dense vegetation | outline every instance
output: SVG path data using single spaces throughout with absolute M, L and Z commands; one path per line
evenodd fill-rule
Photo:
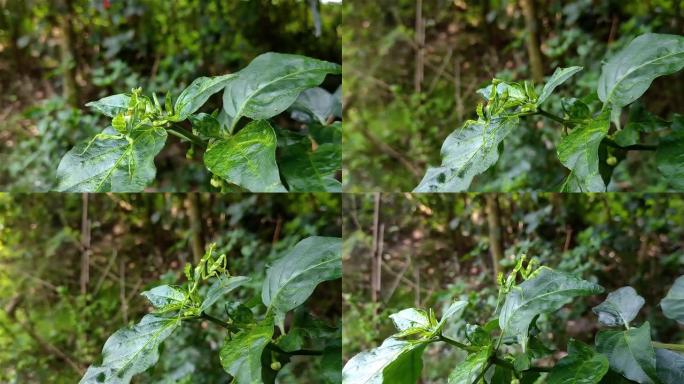
M 682 1 L 543 0 L 501 1 L 386 1 L 368 2 L 352 0 L 344 2 L 345 27 L 343 31 L 346 99 L 345 112 L 344 189 L 351 191 L 390 191 L 433 190 L 507 191 L 514 190 L 576 190 L 645 191 L 680 190 L 681 149 L 679 129 L 684 102 L 678 89 L 684 84 L 684 75 L 674 67 L 681 68 L 681 36 L 670 42 L 662 35 L 637 48 L 635 38 L 651 33 L 681 35 L 684 28 L 684 14 Z M 616 84 L 611 76 L 624 70 L 614 63 L 625 57 L 637 60 L 650 52 L 671 50 L 670 65 L 640 98 L 607 101 L 604 91 Z M 503 124 L 504 129 L 488 128 L 486 137 L 471 134 L 480 126 L 466 121 L 489 121 L 486 87 L 494 80 L 502 88 L 512 84 L 508 98 L 524 102 L 499 111 L 511 116 L 528 115 L 514 124 Z M 541 104 L 542 86 L 555 80 L 552 75 L 559 69 L 583 67 Z M 566 144 L 580 136 L 591 152 L 589 169 L 575 159 L 581 148 Z M 487 154 L 468 165 L 464 154 L 476 146 Z M 573 180 L 578 172 L 591 175 L 590 182 Z M 441 163 L 448 172 L 427 171 Z M 480 103 L 487 103 L 482 119 L 477 112 Z M 529 91 L 521 99 L 516 84 Z M 582 121 L 601 121 L 588 129 Z M 430 189 L 442 179 L 450 185 Z M 586 130 L 596 131 L 595 146 Z M 646 90 L 639 85 L 632 94 Z M 659 143 L 662 154 L 653 153 Z M 610 108 L 608 118 L 600 113 Z
M 0 86 L 3 90 L 0 100 L 0 157 L 6 166 L 0 169 L 0 189 L 16 191 L 44 191 L 58 188 L 57 169 L 61 158 L 74 146 L 100 133 L 110 124 L 111 118 L 89 111 L 84 104 L 109 95 L 131 93 L 132 89 L 142 88 L 146 97 L 159 96 L 160 104 L 165 104 L 164 96 L 169 92 L 174 105 L 182 91 L 198 78 L 237 73 L 260 55 L 269 52 L 295 54 L 341 64 L 341 44 L 337 29 L 341 21 L 340 4 L 325 1 L 291 0 L 256 0 L 244 1 L 210 0 L 77 1 L 10 0 L 4 2 L 0 14 Z M 211 184 L 211 173 L 204 167 L 201 147 L 193 151 L 189 143 L 173 135 L 155 159 L 157 176 L 147 190 L 187 191 L 192 190 L 220 190 Z M 309 153 L 313 152 L 322 136 L 315 132 L 321 123 L 310 129 L 318 120 L 301 123 L 302 114 L 292 117 L 289 111 L 270 123 L 291 135 L 290 148 L 301 149 L 309 142 Z M 207 99 L 198 117 L 205 117 L 222 107 L 222 94 Z M 341 76 L 328 76 L 320 86 L 332 95 L 341 83 Z M 292 163 L 291 151 L 279 140 L 278 159 Z M 339 180 L 339 167 L 327 173 L 334 180 Z M 325 142 L 321 143 L 327 158 L 340 158 L 326 149 Z M 192 132 L 193 123 L 186 121 L 178 125 Z M 248 122 L 243 118 L 236 133 Z M 295 174 L 296 190 L 302 184 Z
M 159 303 L 159 285 L 192 291 L 192 299 L 186 303 L 182 323 L 160 346 L 158 363 L 133 378 L 133 382 L 228 383 L 231 378 L 222 365 L 220 351 L 231 327 L 234 341 L 241 337 L 236 328 L 249 327 L 252 321 L 267 319 L 262 287 L 268 276 L 269 268 L 297 248 L 297 243 L 312 236 L 341 237 L 339 198 L 329 195 L 224 195 L 196 194 L 180 195 L 158 194 L 122 195 L 117 194 L 79 195 L 74 194 L 22 195 L 0 194 L 0 365 L 0 381 L 27 383 L 76 383 L 89 366 L 100 366 L 109 362 L 101 353 L 106 340 L 118 329 L 136 325 L 141 318 L 170 315 L 173 310 L 159 314 L 151 314 Z M 287 352 L 317 351 L 315 357 L 276 352 L 272 354 L 280 364 L 278 378 L 283 382 L 321 383 L 321 377 L 338 383 L 341 366 L 338 349 L 337 360 L 317 353 L 333 350 L 340 341 L 340 283 L 340 279 L 321 283 L 305 301 L 307 289 L 298 289 L 298 308 L 282 318 L 281 306 L 270 311 L 281 326 L 273 329 L 274 346 Z M 220 299 L 196 314 L 195 304 L 208 296 Z M 220 297 L 211 295 L 229 287 L 220 283 L 239 282 L 240 286 Z M 205 266 L 187 276 L 184 269 L 186 264 Z M 205 252 L 211 243 L 215 243 L 210 261 Z M 250 278 L 235 280 L 238 275 Z M 143 294 L 152 299 L 151 305 Z
M 171 94 L 167 92 L 163 108 L 154 92 L 150 98 L 142 94 L 142 88 L 133 89 L 131 93 L 112 95 L 86 105 L 111 119 L 111 125 L 93 137 L 72 148 L 62 159 L 57 170 L 58 190 L 64 192 L 142 192 L 156 177 L 154 159 L 165 146 L 168 135 L 172 134 L 189 143 L 190 147 L 186 156 L 191 158 L 196 151 L 203 151 L 204 166 L 213 174 L 211 184 L 224 190 L 246 190 L 254 192 L 278 192 L 295 191 L 340 191 L 340 183 L 335 177 L 341 169 L 341 123 L 333 122 L 341 110 L 341 92 L 332 94 L 316 86 L 323 82 L 328 74 L 342 74 L 340 65 L 295 55 L 267 53 L 258 57 L 239 73 L 195 79 L 173 102 Z M 294 132 L 272 125 L 269 120 L 291 108 L 293 117 L 308 123 L 305 132 Z M 196 113 L 211 96 L 223 91 L 223 106 L 211 113 Z M 180 125 L 187 120 L 192 124 L 192 132 Z M 246 117 L 253 120 L 244 126 L 239 123 Z M 282 153 L 276 161 L 276 152 Z
M 425 349 L 414 355 L 417 368 L 422 355 L 423 370 L 412 374 L 425 383 L 442 382 L 454 371 L 467 367 L 478 355 L 486 365 L 494 361 L 506 366 L 503 378 L 542 374 L 541 382 L 551 382 L 547 372 L 561 363 L 568 352 L 581 351 L 606 354 L 611 372 L 622 374 L 603 340 L 605 336 L 638 333 L 640 345 L 648 361 L 664 346 L 649 349 L 647 340 L 670 344 L 682 344 L 684 335 L 665 297 L 677 297 L 682 281 L 676 279 L 684 273 L 683 233 L 684 201 L 679 195 L 596 194 L 592 195 L 532 194 L 497 195 L 493 194 L 423 195 L 378 194 L 344 197 L 343 308 L 343 359 L 349 364 L 354 355 L 379 347 L 385 339 L 403 330 L 396 339 Z M 578 289 L 547 306 L 524 306 L 540 310 L 527 317 L 516 314 L 505 326 L 507 334 L 499 346 L 486 342 L 491 339 L 498 343 L 503 327 L 495 320 L 516 306 L 507 305 L 517 293 L 534 302 L 534 291 L 541 288 L 539 279 L 550 273 L 554 276 L 551 286 L 564 282 L 583 284 L 586 290 Z M 429 321 L 419 332 L 403 326 L 397 331 L 390 320 L 390 314 L 400 326 L 402 313 L 425 313 Z M 604 310 L 617 295 L 627 309 L 620 324 L 608 322 Z M 637 382 L 679 382 L 652 377 L 648 366 L 642 365 L 649 379 L 631 379 Z M 535 264 L 521 268 L 518 262 L 523 254 Z M 620 382 L 606 369 L 606 382 Z M 528 328 L 515 328 L 520 324 L 537 317 Z M 436 343 L 439 334 L 452 341 Z M 352 375 L 355 371 L 352 363 L 345 374 Z M 439 323 L 444 314 L 456 315 Z M 471 378 L 471 384 L 483 367 Z

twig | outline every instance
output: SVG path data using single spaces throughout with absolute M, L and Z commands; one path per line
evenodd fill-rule
M 207 147 L 206 143 L 200 138 L 187 130 L 177 125 L 172 126 L 174 127 L 167 127 L 167 132 L 184 140 L 190 142 L 199 147 L 203 148 Z
M 80 291 L 82 295 L 86 294 L 90 276 L 89 269 L 90 271 L 91 235 L 90 224 L 88 216 L 88 194 L 85 192 L 82 196 L 82 211 L 81 234 L 81 246 L 82 250 L 80 284 Z
M 479 348 L 472 346 L 467 345 L 454 340 L 449 338 L 442 335 L 441 334 L 437 340 L 445 342 L 460 349 L 470 352 L 475 352 L 479 350 Z
M 205 319 L 226 329 L 230 331 L 230 332 L 237 333 L 240 329 L 237 327 L 205 313 L 206 312 L 202 312 L 199 317 L 203 319 Z
M 314 350 L 302 349 L 294 351 L 285 351 L 276 345 L 276 344 L 271 343 L 267 345 L 267 348 L 282 354 L 293 355 L 294 355 L 317 356 L 322 355 L 324 351 Z
M 653 347 L 656 348 L 666 349 L 675 351 L 684 352 L 684 344 L 675 344 L 663 343 L 655 341 L 653 341 L 652 344 Z
M 606 144 L 611 147 L 624 150 L 648 151 L 654 151 L 658 149 L 657 145 L 639 144 L 630 145 L 626 146 L 621 146 L 612 140 L 608 139 L 605 139 Z
M 569 122 L 557 116 L 547 112 L 539 108 L 536 114 L 541 115 L 564 125 L 564 126 Z
M 401 163 L 417 178 L 421 177 L 421 172 L 416 165 L 415 165 L 409 160 L 400 152 L 393 148 L 387 144 L 380 140 L 371 133 L 362 127 L 359 132 L 370 141 L 374 145 L 381 151 L 393 158 L 397 160 Z

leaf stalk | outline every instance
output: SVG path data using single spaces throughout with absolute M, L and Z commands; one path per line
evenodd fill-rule
M 663 343 L 655 341 L 653 341 L 652 344 L 653 347 L 656 348 L 666 349 L 675 351 L 684 352 L 684 344 L 675 344 Z
M 199 137 L 195 135 L 186 129 L 176 125 L 167 128 L 167 132 L 182 139 L 183 140 L 188 141 L 202 148 L 206 148 L 207 146 L 205 142 Z

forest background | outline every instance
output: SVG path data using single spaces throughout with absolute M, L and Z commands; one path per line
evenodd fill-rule
M 132 88 L 142 87 L 146 94 L 164 95 L 168 90 L 175 96 L 197 77 L 221 75 L 241 70 L 258 55 L 269 51 L 300 54 L 341 64 L 341 40 L 338 29 L 341 23 L 341 3 L 322 0 L 255 0 L 243 1 L 221 0 L 0 0 L 0 153 L 0 191 L 45 191 L 54 189 L 56 168 L 62 156 L 77 143 L 100 132 L 107 120 L 85 107 L 85 103 L 113 94 L 130 92 Z M 187 145 L 171 137 L 169 144 L 156 159 L 157 177 L 150 191 L 210 191 L 210 177 L 197 154 L 186 160 Z M 333 93 L 340 83 L 322 84 Z M 210 106 L 219 106 L 220 94 L 209 101 Z
M 684 273 L 684 198 L 679 195 L 657 194 L 564 194 L 542 193 L 496 194 L 377 194 L 345 195 L 343 199 L 343 229 L 345 238 L 343 252 L 343 358 L 345 362 L 357 353 L 374 348 L 396 331 L 389 315 L 406 308 L 433 308 L 439 316 L 454 301 L 463 300 L 469 303 L 462 318 L 447 323 L 444 333 L 462 341 L 465 323 L 482 324 L 489 320 L 495 309 L 498 293 L 496 277 L 499 272 L 507 274 L 514 268 L 516 259 L 523 255 L 553 269 L 573 274 L 602 285 L 608 292 L 629 285 L 645 298 L 646 304 L 635 322 L 650 321 L 654 339 L 677 343 L 684 342 L 684 327 L 664 317 L 658 304 L 678 277 Z M 600 295 L 575 300 L 551 316 L 542 316 L 537 322 L 544 345 L 550 349 L 550 360 L 536 363 L 551 366 L 564 355 L 567 341 L 572 338 L 591 344 L 598 329 L 598 321 L 591 309 L 606 298 Z M 423 383 L 440 383 L 465 356 L 461 350 L 437 343 L 429 346 L 424 355 Z
M 581 98 L 595 93 L 602 62 L 637 36 L 648 32 L 684 34 L 684 2 L 680 0 L 498 0 L 471 1 L 459 0 L 344 0 L 343 52 L 345 89 L 344 172 L 343 182 L 346 191 L 412 191 L 419 183 L 429 165 L 440 165 L 440 149 L 445 138 L 469 119 L 476 119 L 476 106 L 483 98 L 475 91 L 488 85 L 493 78 L 511 81 L 533 80 L 538 87 L 559 67 L 581 66 L 585 69 L 556 91 L 563 96 Z M 497 192 L 519 190 L 557 191 L 566 175 L 556 155 L 556 147 L 563 130 L 552 120 L 529 119 L 508 136 L 497 164 L 475 179 L 469 190 Z M 653 114 L 670 122 L 674 113 L 684 114 L 684 73 L 658 78 L 641 100 L 623 113 L 623 118 Z M 655 172 L 655 156 L 631 151 L 615 170 L 610 191 L 664 191 L 668 183 Z M 560 98 L 553 98 L 548 110 L 561 111 Z

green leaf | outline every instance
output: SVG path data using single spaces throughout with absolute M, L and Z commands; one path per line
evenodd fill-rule
M 180 309 L 187 296 L 186 292 L 177 287 L 166 285 L 158 286 L 148 291 L 142 292 L 141 295 L 145 296 L 155 309 L 164 311 L 169 310 Z
M 341 170 L 342 164 L 341 146 L 336 144 L 327 144 L 319 145 L 314 151 L 311 147 L 311 143 L 302 143 L 294 145 L 288 146 L 287 150 L 281 159 L 280 164 L 280 169 L 287 184 L 291 192 L 315 192 L 319 191 L 332 192 L 341 192 L 341 182 L 335 178 L 337 172 Z
M 165 110 L 168 115 L 173 115 L 174 113 L 172 101 L 172 98 L 170 92 L 167 92 L 165 96 Z
M 669 135 L 661 138 L 656 151 L 656 161 L 659 172 L 663 175 L 670 185 L 679 190 L 684 190 L 684 117 L 677 115 L 673 118 L 672 131 Z
M 276 317 L 276 322 L 281 328 L 285 313 L 301 305 L 311 294 L 316 286 L 321 282 L 341 278 L 341 238 L 313 236 L 300 241 L 286 254 L 273 263 L 267 272 L 262 288 L 262 301 Z
M 209 114 L 204 113 L 200 113 L 195 115 L 190 115 L 188 118 L 192 124 L 193 133 L 203 139 L 206 140 L 217 138 L 221 138 L 224 136 L 219 121 L 213 116 Z
M 320 361 L 320 377 L 323 383 L 328 384 L 339 384 L 342 380 L 342 349 L 338 347 L 330 347 L 325 349 Z
M 291 324 L 286 334 L 278 338 L 276 344 L 283 350 L 289 352 L 295 351 L 303 348 L 307 345 L 318 346 L 322 344 L 326 347 L 339 347 L 341 344 L 341 329 L 330 326 L 323 321 L 314 317 L 307 311 L 305 307 L 299 307 L 294 312 Z
M 335 114 L 335 110 L 339 101 L 333 94 L 322 88 L 318 87 L 306 90 L 299 95 L 298 99 L 294 102 L 290 108 L 293 111 L 291 115 L 293 119 L 306 123 L 316 120 L 321 124 L 326 125 L 329 118 Z
M 612 370 L 609 370 L 605 376 L 604 376 L 600 382 L 600 384 L 633 384 L 637 382 L 630 380 Z
M 384 383 L 403 384 L 415 384 L 420 378 L 423 364 L 422 355 L 427 343 L 421 342 L 400 340 L 395 338 L 387 338 L 380 347 L 369 351 L 360 353 L 349 360 L 342 370 L 342 382 L 352 384 L 380 384 Z
M 633 124 L 628 124 L 619 131 L 615 133 L 614 140 L 617 145 L 624 147 L 633 145 L 639 142 L 639 132 L 634 128 L 637 127 Z
M 656 368 L 658 377 L 663 384 L 679 384 L 684 383 L 684 357 L 682 354 L 664 349 L 657 348 L 655 349 L 656 359 Z
M 597 89 L 599 99 L 606 104 L 610 104 L 616 107 L 623 107 L 638 99 L 649 87 L 652 81 L 657 77 L 672 74 L 684 68 L 684 36 L 648 33 L 637 37 L 624 48 L 608 60 L 603 66 Z
M 586 119 L 591 118 L 591 112 L 588 106 L 581 100 L 574 98 L 562 98 L 561 101 L 562 108 L 566 115 L 571 119 L 577 120 L 582 119 Z
M 653 383 L 657 380 L 656 371 L 656 361 L 654 349 L 651 345 L 650 326 L 647 321 L 641 327 L 633 328 L 623 331 L 603 331 L 599 332 L 596 338 L 596 345 L 597 351 L 607 356 L 612 369 L 629 379 L 642 384 L 649 384 Z
M 236 134 L 227 138 L 217 140 L 210 144 L 204 155 L 204 163 L 211 172 L 229 182 L 253 192 L 287 192 L 281 182 L 275 157 L 276 147 L 276 137 L 273 129 L 268 122 L 263 120 L 251 122 Z
M 180 121 L 184 120 L 199 109 L 211 96 L 224 88 L 230 81 L 236 77 L 235 73 L 226 75 L 213 77 L 201 77 L 196 79 L 186 88 L 182 91 L 175 103 L 174 110 L 177 117 L 174 121 Z
M 516 372 L 521 372 L 529 369 L 531 365 L 531 361 L 530 356 L 526 353 L 518 353 L 520 354 L 516 354 L 513 363 L 514 368 Z
M 312 139 L 319 145 L 328 144 L 333 144 L 341 148 L 342 142 L 342 122 L 336 121 L 330 125 L 326 126 L 314 123 L 309 125 L 309 134 Z
M 488 362 L 491 351 L 491 345 L 475 353 L 469 354 L 465 360 L 454 368 L 449 375 L 448 380 L 448 384 L 473 384 L 477 378 L 482 376 L 484 371 L 488 366 Z M 477 383 L 484 382 L 482 379 Z
M 665 316 L 678 322 L 684 325 L 684 276 L 681 276 L 676 279 L 674 284 L 670 289 L 665 297 L 661 300 L 660 305 Z
M 604 110 L 600 115 L 577 126 L 566 136 L 562 138 L 558 146 L 558 157 L 562 164 L 571 171 L 563 187 L 563 191 L 582 192 L 604 192 L 606 187 L 599 171 L 599 145 L 608 133 L 610 124 L 609 119 L 609 110 Z
M 544 86 L 541 93 L 539 99 L 538 97 L 537 105 L 540 105 L 545 102 L 555 89 L 557 87 L 566 81 L 572 76 L 583 69 L 583 67 L 577 66 L 565 68 L 557 68 L 554 72 L 551 77 Z
M 589 346 L 581 342 L 571 339 L 568 344 L 568 355 L 563 358 L 554 366 L 547 379 L 547 384 L 596 384 L 605 376 L 609 368 L 609 364 L 608 359 L 604 355 L 597 353 Z
M 496 108 L 490 103 L 490 109 L 497 109 L 505 110 L 519 106 L 529 101 L 529 98 L 525 91 L 524 86 L 518 83 L 512 82 L 505 82 L 498 79 L 494 79 L 491 85 L 476 91 L 478 93 L 486 100 L 492 102 L 496 101 L 498 99 L 501 104 Z M 496 86 L 497 93 L 495 98 L 492 92 L 493 87 Z
M 274 330 L 273 318 L 269 315 L 262 322 L 242 331 L 230 339 L 226 338 L 220 352 L 220 360 L 224 370 L 230 374 L 234 379 L 236 384 L 253 384 L 262 383 L 262 366 L 261 359 L 265 349 L 271 340 Z
M 592 309 L 594 313 L 598 315 L 600 324 L 611 327 L 622 326 L 629 329 L 629 324 L 636 316 L 645 303 L 644 298 L 639 295 L 631 286 L 626 286 L 609 293 L 605 301 Z
M 342 118 L 342 108 L 342 93 L 343 91 L 342 86 L 341 84 L 333 94 L 333 115 L 338 118 Z
M 84 384 L 92 384 L 96 383 L 119 384 L 129 383 L 133 376 L 146 370 L 157 363 L 159 356 L 158 347 L 181 323 L 180 319 L 176 317 L 169 318 L 160 316 L 156 314 L 148 314 L 135 326 L 118 330 L 106 341 L 102 351 L 103 361 L 101 365 L 91 365 L 79 383 Z
M 507 295 L 499 317 L 499 324 L 505 335 L 517 337 L 521 345 L 526 348 L 530 323 L 537 315 L 554 312 L 577 297 L 599 294 L 604 290 L 599 285 L 586 281 L 574 276 L 552 270 L 543 266 L 534 273 L 532 277 L 518 285 L 513 287 Z
M 512 381 L 512 375 L 513 371 L 509 369 L 496 365 L 494 368 L 494 372 L 490 381 L 489 380 L 489 384 L 510 384 Z
M 87 103 L 86 106 L 96 111 L 109 117 L 113 117 L 127 110 L 130 100 L 130 96 L 123 94 L 115 94 L 117 95 L 108 96 L 96 101 Z
M 503 140 L 518 124 L 519 120 L 517 116 L 495 117 L 488 121 L 482 120 L 467 122 L 463 128 L 455 131 L 448 136 L 441 149 L 442 163 L 441 167 L 430 167 L 414 192 L 454 192 L 466 190 L 470 185 L 474 176 L 483 172 L 496 163 L 499 157 L 498 146 Z
M 465 308 L 469 303 L 466 301 L 459 300 L 453 302 L 445 311 L 442 316 L 435 329 L 436 333 L 441 331 L 446 323 L 449 319 L 455 316 L 460 315 Z
M 200 312 L 206 311 L 209 308 L 224 295 L 238 287 L 243 285 L 249 281 L 250 277 L 238 276 L 233 276 L 226 278 L 224 277 L 220 277 L 210 286 L 200 307 Z
M 233 79 L 226 86 L 223 97 L 223 108 L 232 121 L 230 127 L 234 127 L 243 115 L 254 120 L 263 119 L 268 119 L 281 113 L 293 104 L 304 90 L 315 87 L 322 83 L 327 74 L 341 74 L 341 66 L 331 63 L 297 55 L 274 53 L 266 53 L 257 57 Z
M 669 123 L 663 119 L 648 112 L 642 103 L 637 102 L 629 106 L 629 116 L 628 121 L 625 127 L 639 132 L 656 132 L 668 127 Z
M 428 329 L 432 327 L 427 313 L 423 309 L 407 308 L 389 316 L 393 322 L 398 331 L 402 332 L 410 329 L 417 328 Z
M 447 320 L 461 312 L 468 303 L 465 301 L 456 301 L 447 308 L 439 322 L 435 320 L 433 312 L 428 313 L 421 309 L 409 308 L 403 310 L 390 316 L 396 327 L 399 332 L 393 336 L 399 338 L 420 334 L 420 338 L 426 340 L 431 339 L 440 334 L 443 327 Z
M 119 112 L 112 120 L 112 127 L 118 132 L 123 134 L 126 133 L 126 123 L 125 116 L 123 112 Z
M 156 171 L 153 158 L 163 149 L 168 133 L 163 129 L 146 126 L 132 132 L 128 136 L 118 135 L 111 127 L 105 130 L 102 137 L 97 137 L 90 141 L 81 143 L 72 148 L 61 160 L 57 170 L 58 185 L 57 190 L 61 192 L 140 192 L 155 179 Z

